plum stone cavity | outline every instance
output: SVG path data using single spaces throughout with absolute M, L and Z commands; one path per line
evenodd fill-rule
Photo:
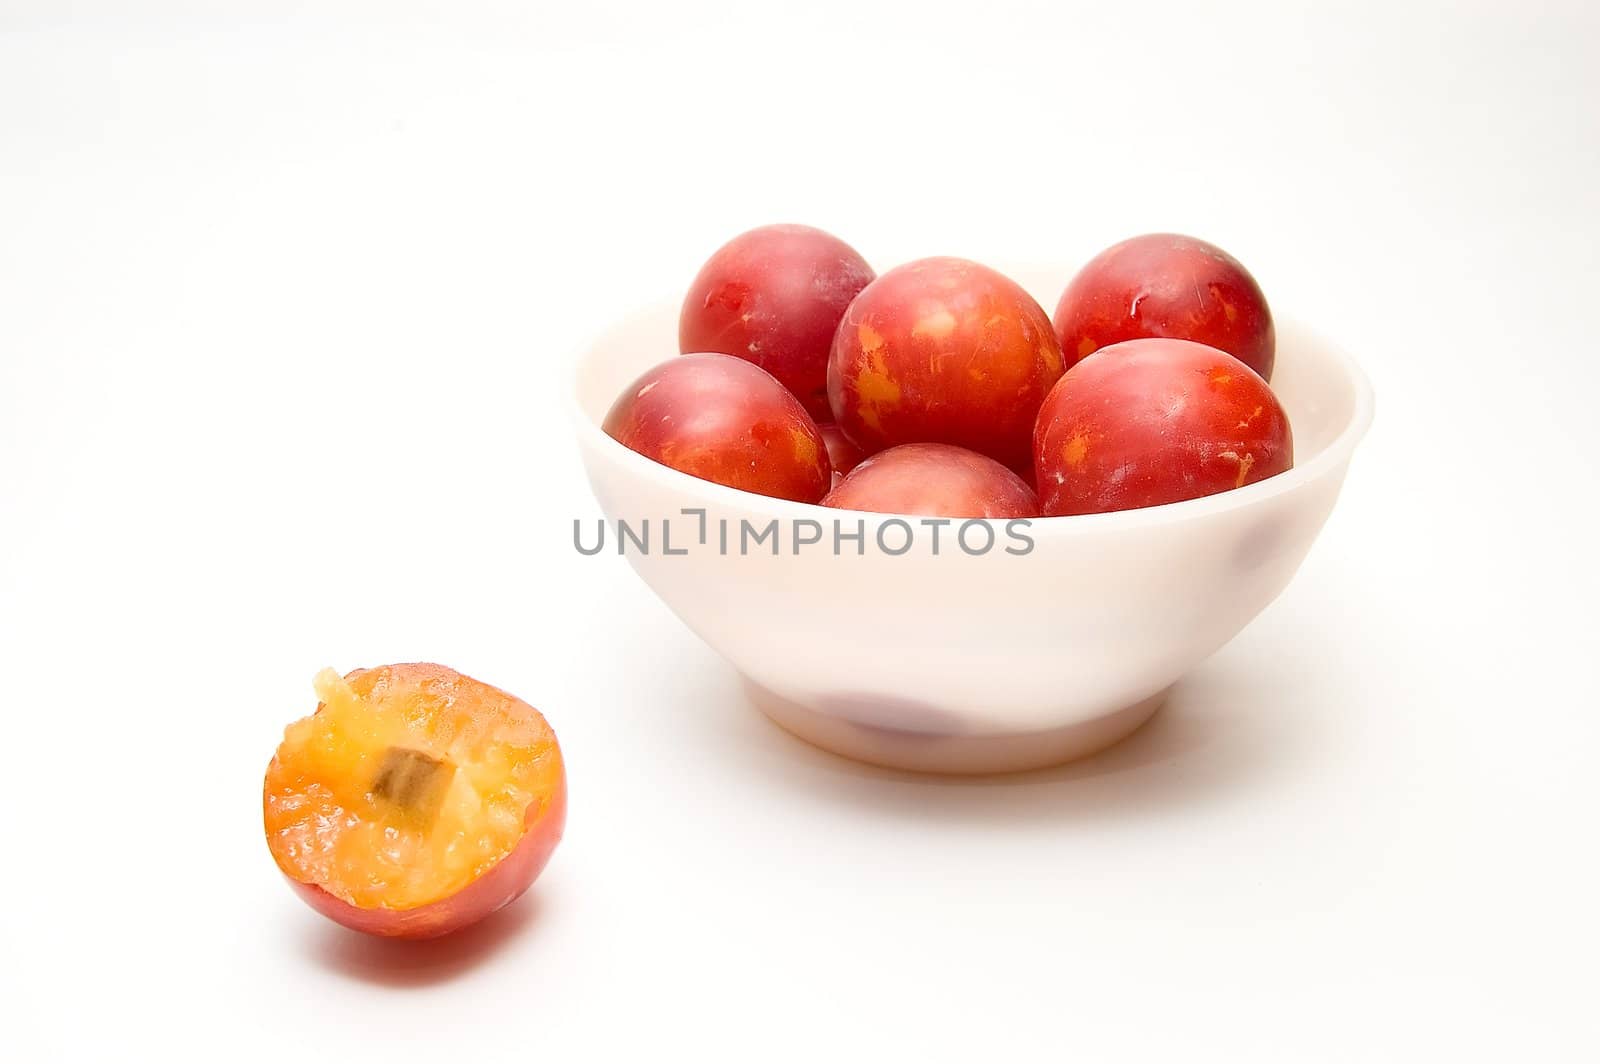
M 431 821 L 437 814 L 455 770 L 455 765 L 418 750 L 401 747 L 389 747 L 385 752 L 372 787 L 373 795 L 424 821 Z

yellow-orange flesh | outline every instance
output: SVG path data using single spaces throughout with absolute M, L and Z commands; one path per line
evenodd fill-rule
M 530 804 L 547 801 L 561 782 L 562 766 L 554 735 L 541 715 L 511 695 L 437 665 L 404 665 L 359 671 L 343 679 L 330 669 L 316 676 L 319 711 L 289 726 L 266 775 L 264 799 L 267 840 L 278 865 L 293 879 L 315 885 L 360 908 L 413 909 L 450 896 L 476 880 L 518 845 Z

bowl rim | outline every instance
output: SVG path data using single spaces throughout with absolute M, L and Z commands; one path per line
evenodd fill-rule
M 971 518 L 998 526 L 1025 519 L 1032 534 L 1094 534 L 1148 528 L 1204 517 L 1262 503 L 1315 482 L 1347 463 L 1371 426 L 1375 411 L 1375 396 L 1371 382 L 1356 360 L 1341 346 L 1296 319 L 1276 316 L 1280 329 L 1322 349 L 1336 363 L 1354 394 L 1350 417 L 1341 429 L 1310 461 L 1253 484 L 1202 497 L 1129 510 L 1018 519 Z M 921 516 L 832 508 L 757 494 L 699 478 L 655 461 L 617 442 L 585 411 L 580 395 L 584 369 L 607 337 L 616 333 L 625 325 L 665 311 L 669 305 L 665 301 L 640 308 L 589 340 L 570 361 L 563 400 L 582 445 L 605 452 L 638 475 L 656 481 L 663 488 L 703 498 L 707 508 L 748 510 L 783 519 L 816 519 L 819 508 L 873 520 L 876 525 L 891 520 L 922 520 Z

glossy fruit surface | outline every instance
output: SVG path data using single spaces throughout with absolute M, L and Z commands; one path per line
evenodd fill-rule
M 1039 516 L 1035 493 L 1021 477 L 994 460 L 970 450 L 945 444 L 922 443 L 897 446 L 866 458 L 821 501 L 823 506 L 872 512 L 958 518 L 1025 518 Z
M 269 850 L 297 893 L 317 911 L 353 929 L 389 937 L 428 938 L 468 926 L 520 896 L 540 873 L 565 829 L 566 779 L 560 748 L 540 712 L 503 691 L 436 664 L 402 664 L 354 671 L 342 678 L 329 669 L 317 676 L 317 712 L 290 725 L 264 777 L 264 823 Z
M 1078 272 L 1061 295 L 1052 323 L 1069 367 L 1099 349 L 1129 339 L 1159 337 L 1190 340 L 1229 352 L 1265 378 L 1270 378 L 1275 356 L 1275 332 L 1271 313 L 1260 287 L 1242 264 L 1218 247 L 1195 238 L 1174 234 L 1150 234 L 1129 239 L 1102 251 Z
M 716 251 L 700 270 L 684 299 L 679 322 L 680 352 L 718 352 L 746 359 L 766 370 L 800 399 L 809 413 L 819 421 L 830 418 L 826 392 L 826 367 L 833 335 L 849 302 L 875 277 L 871 268 L 853 248 L 825 231 L 802 225 L 770 225 L 742 233 Z
M 1056 385 L 1042 407 L 1034 436 L 1035 474 L 1042 514 L 1051 516 L 1133 509 L 1205 496 L 1251 484 L 1290 469 L 1293 463 L 1292 437 L 1288 418 L 1267 384 L 1237 358 L 1205 345 L 1173 339 L 1140 339 L 1107 347 L 1074 366 Z
M 829 421 L 818 426 L 828 452 L 833 471 L 833 484 L 835 485 L 859 463 L 864 456 L 862 450 L 845 436 L 843 432 L 835 422 Z
M 669 359 L 646 372 L 624 390 L 602 422 L 605 432 L 632 450 L 692 476 L 763 495 L 803 502 L 817 502 L 831 486 L 831 464 L 823 437 L 797 398 L 767 373 L 747 361 L 724 354 L 692 354 Z
M 994 270 L 961 258 L 929 258 L 897 267 L 867 286 L 848 308 L 834 340 L 827 380 L 832 413 L 847 436 L 869 453 L 905 443 L 947 442 L 983 453 L 1016 470 L 1027 467 L 1032 426 L 1042 400 L 1064 369 L 1061 354 L 1047 315 L 1020 286 Z

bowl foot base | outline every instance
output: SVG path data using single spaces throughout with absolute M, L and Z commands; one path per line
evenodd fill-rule
M 781 728 L 817 747 L 851 759 L 890 768 L 939 774 L 985 774 L 1023 771 L 1056 765 L 1100 752 L 1131 734 L 1151 718 L 1164 702 L 1170 688 L 1121 709 L 1093 719 L 1058 728 L 1024 733 L 976 735 L 896 728 L 864 723 L 822 712 L 788 701 L 747 679 L 744 687 L 752 703 Z

